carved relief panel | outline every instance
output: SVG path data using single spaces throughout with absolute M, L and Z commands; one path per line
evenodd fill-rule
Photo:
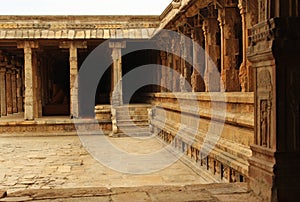
M 272 110 L 273 100 L 273 96 L 272 89 L 273 91 L 272 77 L 273 79 L 272 74 L 269 68 L 264 67 L 262 68 L 257 69 L 257 106 L 256 119 L 257 129 L 256 144 L 264 147 L 271 148 L 272 148 L 272 140 L 271 142 L 272 134 L 272 116 L 274 113 Z

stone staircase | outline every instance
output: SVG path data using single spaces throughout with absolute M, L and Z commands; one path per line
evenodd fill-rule
M 116 117 L 118 130 L 116 136 L 118 137 L 133 136 L 137 137 L 150 136 L 151 134 L 149 128 L 148 113 L 148 109 L 150 109 L 152 105 L 142 104 L 131 104 L 129 105 L 125 105 L 116 107 Z

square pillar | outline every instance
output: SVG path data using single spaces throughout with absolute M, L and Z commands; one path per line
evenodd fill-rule
M 16 76 L 17 91 L 16 96 L 17 94 L 17 108 L 18 112 L 23 112 L 23 104 L 22 89 L 22 80 L 21 69 L 19 68 L 15 71 L 17 71 Z
M 113 77 L 112 87 L 112 91 L 111 104 L 115 106 L 119 106 L 123 104 L 122 82 L 122 55 L 121 50 L 122 48 L 126 48 L 126 42 L 124 41 L 120 41 L 122 42 L 109 42 L 109 48 L 113 49 L 112 50 L 113 68 L 113 72 L 112 79 Z
M 160 53 L 161 63 L 163 67 L 161 70 L 161 92 L 166 92 L 168 91 L 166 87 L 167 87 L 167 75 L 166 68 L 165 68 L 167 65 L 167 54 L 168 53 L 164 52 L 161 51 Z
M 2 66 L 4 65 L 4 66 L 6 65 L 2 63 L 1 65 L 2 67 L 0 69 L 0 85 L 1 87 L 0 92 L 0 96 L 1 112 L 1 116 L 6 116 L 7 114 L 6 97 L 6 81 L 5 83 L 6 68 Z
M 241 89 L 239 81 L 239 70 L 241 62 L 243 61 L 239 59 L 243 57 L 240 52 L 240 45 L 239 36 L 241 33 L 235 28 L 241 28 L 241 19 L 240 15 L 238 11 L 237 5 L 234 4 L 219 10 L 218 15 L 219 13 L 218 20 L 220 24 L 221 38 L 221 82 L 223 83 L 222 87 L 223 87 L 222 91 L 229 92 L 239 92 Z
M 79 110 L 78 91 L 78 53 L 77 49 L 82 48 L 87 48 L 87 44 L 84 40 L 83 42 L 71 41 L 67 42 L 65 41 L 61 43 L 60 42 L 59 48 L 62 48 L 69 49 L 69 54 L 70 74 L 70 116 L 71 118 L 75 118 L 79 117 Z
M 192 91 L 195 92 L 204 92 L 205 90 L 205 84 L 202 76 L 204 76 L 205 66 L 205 56 L 204 52 L 202 52 L 201 48 L 205 49 L 202 46 L 204 39 L 203 30 L 198 28 L 194 28 L 191 35 L 193 40 L 193 72 L 191 78 Z
M 75 118 L 79 116 L 78 97 L 78 62 L 77 47 L 74 46 L 74 42 L 70 44 L 69 53 L 70 71 L 70 109 L 71 117 L 73 117 Z
M 34 79 L 35 74 L 34 67 L 33 49 L 38 48 L 38 46 L 37 42 L 31 41 L 24 41 L 26 42 L 22 42 L 18 43 L 18 48 L 23 48 L 24 50 L 24 66 L 25 90 L 24 117 L 25 120 L 33 120 L 38 117 L 36 117 L 37 112 L 35 112 L 36 108 L 37 101 L 36 100 L 36 90 Z
M 12 114 L 13 112 L 13 108 L 12 91 L 12 83 L 11 79 L 12 71 L 10 67 L 9 67 L 6 72 L 6 77 L 5 75 L 6 81 L 6 98 L 7 114 Z
M 14 68 L 13 67 L 11 76 L 12 88 L 12 102 L 13 106 L 12 109 L 13 113 L 17 113 L 18 112 L 17 103 L 17 87 L 16 72 L 16 68 Z
M 206 87 L 205 91 L 208 92 L 219 92 L 220 90 L 220 72 L 219 72 L 221 56 L 220 40 L 219 36 L 220 34 L 220 30 L 217 19 L 217 11 L 213 7 L 209 7 L 208 17 L 204 19 L 202 28 L 204 33 L 205 41 L 205 50 L 206 54 L 205 61 L 205 67 L 206 67 L 204 75 L 205 87 Z

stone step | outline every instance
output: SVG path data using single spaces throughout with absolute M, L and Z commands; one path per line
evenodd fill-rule
M 117 118 L 124 119 L 148 119 L 148 115 L 136 114 L 128 114 L 118 113 L 117 116 Z
M 121 131 L 117 132 L 119 133 L 113 135 L 113 137 L 147 137 L 152 135 L 152 133 L 148 132 L 143 132 L 139 131 L 141 132 L 136 131 L 138 132 L 125 133 Z
M 149 125 L 148 120 L 117 120 L 118 125 Z
M 139 112 L 134 112 L 130 111 L 132 112 L 125 111 L 123 112 L 117 111 L 116 115 L 119 116 L 124 116 L 128 117 L 135 116 L 148 116 L 148 112 L 144 112 L 138 111 Z

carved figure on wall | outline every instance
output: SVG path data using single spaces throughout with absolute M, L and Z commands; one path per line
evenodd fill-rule
M 260 135 L 261 143 L 260 141 L 261 146 L 263 146 L 267 147 L 267 141 L 269 133 L 268 128 L 268 105 L 267 100 L 263 100 L 262 102 L 261 100 L 261 107 L 260 112 L 261 110 L 260 117 Z

